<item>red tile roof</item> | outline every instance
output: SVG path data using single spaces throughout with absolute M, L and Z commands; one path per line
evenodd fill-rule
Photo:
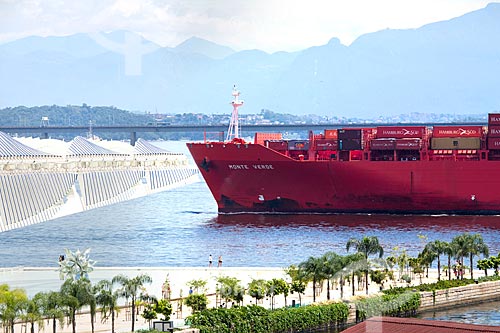
M 491 332 L 500 332 L 500 327 L 496 326 L 477 325 L 460 323 L 446 321 L 428 320 L 412 318 L 380 317 L 372 317 L 367 320 L 345 330 L 341 333 L 421 333 L 445 333 L 468 332 L 482 332 L 486 333 Z

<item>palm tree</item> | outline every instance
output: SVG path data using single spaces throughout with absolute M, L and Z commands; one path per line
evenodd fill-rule
M 473 279 L 473 258 L 474 256 L 478 256 L 481 254 L 485 256 L 489 256 L 489 251 L 488 247 L 484 242 L 482 236 L 479 234 L 466 234 L 466 236 L 465 236 L 467 240 L 470 263 L 470 269 L 471 279 Z
M 446 253 L 447 243 L 439 240 L 434 241 L 426 244 L 425 248 L 424 248 L 423 252 L 426 252 L 432 254 L 431 257 L 434 257 L 434 259 L 437 259 L 438 279 L 438 281 L 440 281 L 441 269 L 441 265 L 440 258 L 441 254 L 442 254 Z
M 469 255 L 469 248 L 470 248 L 469 244 L 469 240 L 465 233 L 460 235 L 456 236 L 452 239 L 452 246 L 455 252 L 456 257 L 459 262 L 458 273 L 459 278 L 463 280 L 463 265 L 464 261 L 463 258 Z
M 340 267 L 338 273 L 339 277 L 340 291 L 340 296 L 342 300 L 344 293 L 344 281 L 347 276 L 352 274 L 352 295 L 354 296 L 355 292 L 354 283 L 355 268 L 354 270 L 352 266 L 353 264 L 363 260 L 361 252 L 356 254 L 353 254 L 344 256 L 340 256 L 340 260 L 339 265 Z
M 76 312 L 84 306 L 87 305 L 91 305 L 93 297 L 92 292 L 92 287 L 90 281 L 84 278 L 78 280 L 68 279 L 62 284 L 61 289 L 61 294 L 63 295 L 63 299 L 64 305 L 69 309 L 70 320 L 72 325 L 72 329 L 73 333 L 76 333 Z M 92 329 L 93 327 L 93 321 L 92 323 Z
M 30 323 L 30 332 L 35 333 L 35 324 L 39 324 L 37 325 L 42 329 L 44 325 L 43 308 L 43 304 L 44 302 L 43 297 L 44 297 L 42 293 L 37 293 L 33 298 L 28 300 L 25 304 L 25 311 L 21 318 L 28 323 Z
M 358 252 L 363 254 L 365 260 L 368 261 L 368 257 L 373 254 L 378 254 L 380 259 L 383 255 L 383 249 L 379 242 L 378 238 L 375 236 L 366 236 L 361 239 L 352 238 L 347 242 L 346 247 L 347 253 L 351 247 L 355 248 Z M 366 294 L 368 294 L 368 280 L 369 270 L 366 266 L 365 273 L 365 280 Z
M 290 288 L 291 293 L 297 292 L 299 296 L 299 304 L 303 304 L 301 302 L 301 294 L 303 294 L 306 288 L 306 282 L 302 279 L 304 278 L 300 275 L 300 271 L 298 267 L 294 265 L 292 265 L 285 269 L 286 274 L 290 276 L 291 280 L 292 280 Z
M 151 283 L 152 281 L 151 277 L 146 274 L 142 274 L 132 278 L 130 278 L 124 275 L 119 275 L 115 276 L 112 280 L 113 283 L 119 283 L 122 287 L 119 292 L 119 295 L 126 298 L 126 299 L 131 298 L 132 324 L 131 331 L 134 332 L 135 322 L 135 306 L 139 291 L 141 290 L 145 283 Z
M 451 280 L 451 259 L 454 255 L 455 257 L 455 247 L 453 243 L 449 242 L 443 242 L 443 249 L 444 249 L 443 253 L 447 255 L 447 260 L 448 266 L 447 264 L 448 270 L 448 280 Z
M 342 257 L 334 252 L 326 252 L 322 257 L 323 261 L 324 259 L 323 271 L 327 280 L 327 300 L 330 300 L 330 281 L 342 268 L 341 263 Z
M 100 280 L 96 286 L 96 304 L 101 306 L 102 321 L 107 320 L 111 315 L 111 333 L 115 333 L 115 312 L 118 308 L 117 302 L 119 295 L 118 291 L 113 290 L 113 282 L 109 280 Z
M 313 302 L 317 301 L 316 300 L 316 284 L 323 281 L 325 277 L 323 266 L 324 262 L 323 258 L 319 258 L 310 256 L 306 261 L 302 262 L 298 265 L 300 274 L 304 279 L 308 281 L 312 281 L 313 287 Z

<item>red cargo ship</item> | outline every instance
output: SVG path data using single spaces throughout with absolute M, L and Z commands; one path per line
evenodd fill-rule
M 227 140 L 222 142 L 187 143 L 188 147 L 216 201 L 220 213 L 264 212 L 269 213 L 380 213 L 403 214 L 500 214 L 500 114 L 489 114 L 489 126 L 383 126 L 372 128 L 355 128 L 326 129 L 321 135 L 310 132 L 308 140 L 281 140 L 279 134 L 258 133 L 253 142 L 246 142 L 239 137 L 238 118 L 238 108 L 243 102 L 238 100 L 239 92 L 234 89 L 233 114 Z

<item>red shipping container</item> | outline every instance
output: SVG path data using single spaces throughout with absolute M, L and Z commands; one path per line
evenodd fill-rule
M 396 150 L 419 150 L 421 145 L 421 140 L 419 139 L 399 139 L 397 140 L 396 141 Z
M 500 126 L 489 126 L 488 129 L 488 136 L 491 137 L 500 137 Z
M 267 140 L 281 140 L 282 138 L 282 134 L 280 133 L 270 133 L 256 132 L 254 138 L 254 143 L 257 144 L 265 144 L 263 143 Z
M 377 128 L 377 138 L 423 138 L 426 128 L 423 126 L 382 126 Z
M 324 135 L 325 139 L 337 139 L 338 137 L 338 133 L 337 129 L 325 129 L 324 131 Z
M 482 126 L 433 126 L 433 137 L 439 138 L 450 137 L 482 137 Z
M 371 150 L 394 150 L 395 148 L 395 142 L 397 142 L 393 139 L 373 139 L 375 140 L 371 140 L 370 143 Z
M 316 140 L 314 144 L 316 150 L 338 150 L 338 140 L 330 139 L 322 139 L 320 140 Z
M 500 125 L 500 114 L 496 113 L 494 114 L 489 114 L 488 117 L 488 124 Z
M 495 150 L 500 150 L 500 138 L 499 138 L 492 137 L 488 138 L 488 149 Z

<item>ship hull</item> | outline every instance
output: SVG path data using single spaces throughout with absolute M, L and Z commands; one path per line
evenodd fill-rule
M 273 213 L 358 213 L 425 214 L 500 214 L 500 176 L 500 161 L 454 161 L 450 160 L 436 161 L 353 161 L 345 162 L 337 160 L 327 161 L 295 160 L 259 144 L 207 143 L 189 143 L 188 147 L 217 204 L 220 213 L 237 213 L 250 212 Z

